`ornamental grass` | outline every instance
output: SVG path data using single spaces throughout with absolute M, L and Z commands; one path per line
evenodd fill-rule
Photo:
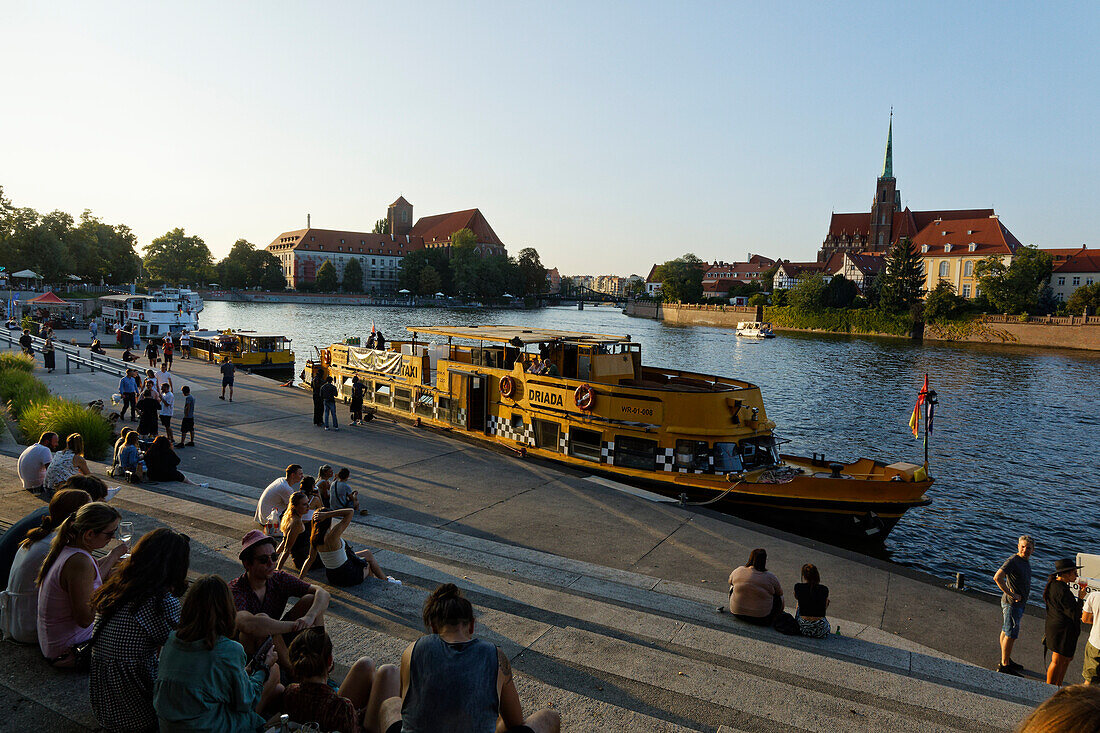
M 34 372 L 35 364 L 33 357 L 17 352 L 8 352 L 4 353 L 0 353 L 0 372 L 11 370 L 16 370 L 28 373 Z
M 99 460 L 105 455 L 112 442 L 112 426 L 100 412 L 68 400 L 56 397 L 49 397 L 43 400 L 32 402 L 23 409 L 18 418 L 19 426 L 27 442 L 36 441 L 43 432 L 53 432 L 59 434 L 62 444 L 71 433 L 79 433 L 83 437 L 86 459 Z
M 11 416 L 17 419 L 32 402 L 45 400 L 50 396 L 46 385 L 31 374 L 17 367 L 0 370 L 0 400 L 8 409 Z

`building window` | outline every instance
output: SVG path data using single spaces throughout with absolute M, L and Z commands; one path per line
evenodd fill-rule
M 968 284 L 962 286 L 962 296 L 965 298 L 970 298 L 971 286 Z
M 1091 277 L 1088 277 L 1086 280 L 1086 285 L 1092 285 L 1094 281 L 1095 280 Z
M 921 246 L 921 252 L 926 254 L 929 250 L 929 246 L 926 244 Z
M 310 241 L 315 241 L 315 237 L 314 236 L 310 236 Z
M 1060 286 L 1064 286 L 1066 282 L 1066 278 L 1064 276 L 1060 276 L 1059 278 L 1058 276 L 1057 284 Z
M 343 244 L 345 243 L 345 240 L 344 239 L 340 239 L 340 243 Z
M 945 253 L 948 253 L 952 251 L 952 244 L 948 243 L 947 242 L 944 249 Z
M 966 261 L 964 265 L 964 275 L 968 277 L 973 276 L 973 268 L 974 264 L 973 261 Z
M 950 272 L 950 263 L 946 261 L 942 261 L 939 266 L 939 277 L 945 277 L 949 276 Z
M 1079 286 L 1081 278 L 1079 276 L 1075 276 L 1072 280 L 1072 285 L 1075 286 Z
M 975 243 L 969 243 L 969 244 L 968 248 L 970 252 L 973 252 L 977 250 L 977 244 Z

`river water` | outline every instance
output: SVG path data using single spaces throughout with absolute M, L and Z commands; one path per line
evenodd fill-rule
M 764 343 L 737 339 L 729 328 L 670 326 L 658 321 L 629 317 L 610 307 L 552 308 L 532 311 L 427 309 L 208 302 L 200 320 L 203 328 L 239 328 L 280 333 L 292 338 L 299 371 L 315 347 L 370 333 L 372 321 L 391 339 L 406 336 L 405 326 L 507 324 L 631 335 L 643 348 L 643 363 L 744 379 L 761 386 L 769 417 L 777 423 L 776 433 L 791 441 L 783 451 L 806 456 L 815 451 L 842 460 L 866 457 L 921 463 L 924 443 L 914 439 L 907 423 L 926 372 L 939 398 L 930 450 L 933 504 L 908 511 L 886 541 L 885 554 L 891 560 L 948 579 L 963 571 L 970 586 L 994 591 L 991 575 L 1015 549 L 1016 537 L 1027 532 L 1037 540 L 1032 565 L 1038 580 L 1058 557 L 1072 557 L 1080 551 L 1100 554 L 1100 353 L 998 346 L 915 343 L 907 340 L 785 333 Z

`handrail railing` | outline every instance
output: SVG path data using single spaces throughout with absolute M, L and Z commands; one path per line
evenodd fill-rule
M 54 341 L 54 351 L 65 355 L 66 361 L 66 374 L 70 373 L 70 365 L 75 363 L 78 370 L 84 365 L 93 373 L 98 369 L 121 377 L 125 375 L 127 369 L 134 368 L 126 362 L 106 355 L 96 354 L 90 351 L 86 356 L 82 354 L 79 346 L 58 341 Z M 21 348 L 18 338 L 11 330 L 0 330 L 0 340 L 9 348 Z M 32 344 L 36 352 L 40 353 L 45 340 L 39 337 L 31 336 Z

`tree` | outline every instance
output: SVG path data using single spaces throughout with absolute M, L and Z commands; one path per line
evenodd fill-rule
M 427 264 L 420 270 L 418 283 L 415 292 L 421 295 L 428 296 L 433 295 L 441 290 L 442 284 L 442 280 L 437 270 L 432 265 Z
M 451 266 L 455 291 L 459 294 L 466 295 L 473 295 L 477 294 L 480 278 L 480 257 L 476 249 L 476 237 L 470 229 L 462 229 L 452 234 L 451 241 Z
M 343 276 L 343 290 L 346 292 L 362 293 L 363 285 L 363 271 L 358 258 L 352 258 L 345 264 Z
M 855 283 L 841 275 L 837 273 L 828 283 L 821 294 L 820 301 L 823 306 L 833 308 L 849 308 L 859 294 L 859 290 Z
M 824 294 L 828 286 L 822 273 L 815 273 L 797 281 L 795 285 L 789 290 L 789 304 L 803 311 L 816 311 L 822 306 Z
M 702 296 L 702 279 L 707 265 L 693 254 L 689 253 L 678 258 L 666 262 L 658 266 L 654 273 L 654 278 L 662 283 L 662 296 L 667 301 L 694 302 L 700 300 Z
M 152 279 L 177 284 L 204 281 L 213 271 L 213 261 L 209 248 L 200 237 L 186 235 L 184 229 L 176 227 L 145 246 L 144 268 L 147 276 Z
M 82 214 L 76 231 L 89 240 L 96 251 L 96 266 L 99 272 L 86 272 L 86 276 L 92 279 L 102 278 L 107 283 L 118 284 L 136 280 L 140 273 L 141 259 L 135 250 L 137 241 L 132 231 L 125 225 L 107 225 L 89 211 L 85 210 Z M 78 269 L 77 274 L 84 274 Z
M 1048 253 L 1030 246 L 1017 248 L 1010 265 L 1006 265 L 999 257 L 989 257 L 977 263 L 974 270 L 981 289 L 994 311 L 1013 314 L 1025 313 L 1034 314 L 1051 308 L 1052 294 L 1044 292 L 1044 285 L 1048 288 L 1053 265 L 1053 257 Z
M 924 291 L 923 263 L 919 254 L 913 247 L 910 239 L 904 237 L 890 250 L 885 265 L 885 272 L 881 277 L 879 302 L 882 309 L 888 312 L 897 313 L 909 312 L 915 304 L 919 303 Z
M 1079 287 L 1074 291 L 1066 302 L 1066 311 L 1073 315 L 1084 315 L 1087 308 L 1089 315 L 1095 315 L 1100 312 L 1100 282 L 1090 285 L 1086 285 Z
M 318 292 L 327 293 L 331 293 L 336 291 L 338 282 L 334 265 L 330 260 L 326 260 L 317 271 L 315 280 L 315 284 Z
M 548 288 L 546 277 L 547 270 L 542 264 L 538 252 L 533 248 L 523 248 L 518 253 L 515 265 L 517 272 L 517 295 L 523 296 L 530 295 L 536 295 L 546 292 Z
M 258 283 L 257 283 L 262 290 L 271 291 L 283 291 L 286 287 L 286 279 L 281 262 L 274 254 L 263 250 L 260 255 L 267 255 L 266 262 L 263 266 Z
M 945 280 L 939 282 L 927 295 L 924 305 L 924 318 L 926 322 L 931 323 L 946 321 L 956 317 L 967 307 L 967 300 L 957 295 L 953 284 Z
M 372 232 L 374 234 L 387 234 L 389 226 L 387 219 L 384 218 L 376 220 Z

